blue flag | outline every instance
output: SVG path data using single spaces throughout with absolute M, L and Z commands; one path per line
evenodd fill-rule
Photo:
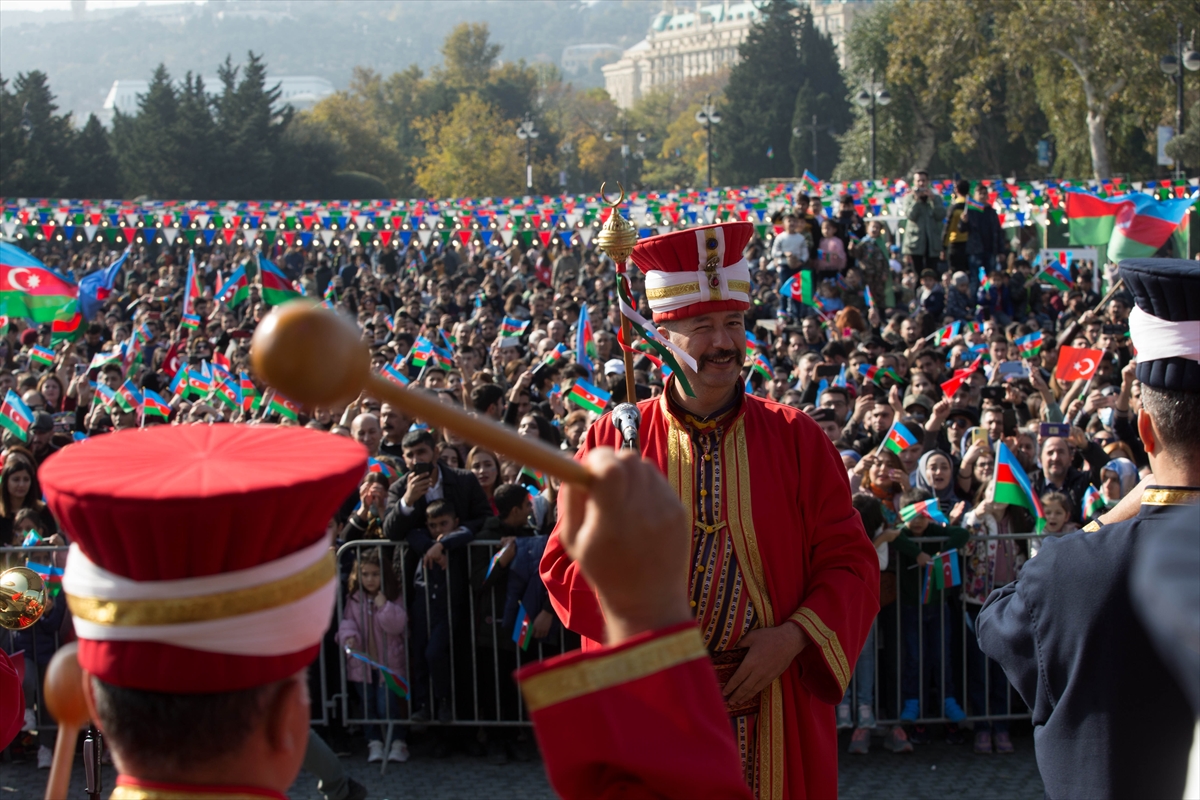
M 130 252 L 128 247 L 123 254 L 108 267 L 85 276 L 79 283 L 79 309 L 84 323 L 90 323 L 103 303 L 109 296 L 114 286 L 116 275 L 123 266 Z

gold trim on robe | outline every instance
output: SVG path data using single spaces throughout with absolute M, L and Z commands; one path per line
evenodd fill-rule
M 820 647 L 825 660 L 838 683 L 843 694 L 850 682 L 852 671 L 835 632 L 828 628 L 813 610 L 803 606 L 789 617 L 802 627 L 814 644 Z
M 634 681 L 695 659 L 709 657 L 695 625 L 685 629 L 612 654 L 565 665 L 533 676 L 522 681 L 521 686 L 528 708 L 532 712 L 617 685 Z

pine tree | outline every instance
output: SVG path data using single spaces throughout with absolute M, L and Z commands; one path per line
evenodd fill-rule
M 852 124 L 853 118 L 847 96 L 847 87 L 841 71 L 837 53 L 830 37 L 815 27 L 810 9 L 806 5 L 799 12 L 799 55 L 802 63 L 801 84 L 796 96 L 792 120 L 793 130 L 801 130 L 801 135 L 792 137 L 790 149 L 794 171 L 793 175 L 800 176 L 806 168 L 823 179 L 829 179 L 840 158 L 840 145 L 836 136 L 846 132 Z M 817 140 L 817 163 L 812 158 L 814 134 Z
M 17 157 L 10 167 L 12 174 L 12 186 L 5 189 L 5 194 L 39 197 L 61 196 L 67 185 L 73 135 L 70 113 L 61 116 L 54 113 L 58 110 L 45 73 L 35 71 L 19 74 L 14 82 L 9 112 L 16 117 L 18 129 L 15 137 L 20 140 Z
M 72 172 L 67 193 L 70 197 L 89 198 L 109 198 L 118 197 L 120 193 L 118 164 L 107 132 L 95 115 L 91 113 L 85 126 L 73 142 Z
M 15 97 L 8 89 L 8 82 L 0 77 L 0 196 L 17 196 L 17 168 L 23 156 L 25 138 L 21 130 L 21 120 L 20 107 Z
M 223 92 L 215 101 L 217 130 L 220 147 L 216 173 L 219 179 L 215 190 L 223 196 L 238 198 L 262 197 L 271 182 L 276 166 L 276 155 L 281 136 L 292 120 L 293 112 L 290 106 L 275 109 L 280 97 L 279 85 L 269 88 L 266 84 L 266 66 L 261 58 L 250 51 L 244 70 L 234 66 L 229 58 L 217 72 L 223 84 Z
M 181 196 L 196 197 L 214 196 L 217 159 L 217 128 L 213 116 L 212 101 L 201 78 L 188 72 L 178 94 L 178 113 L 175 131 L 175 137 L 179 152 L 179 164 L 181 187 Z
M 139 112 L 135 115 L 125 115 L 117 110 L 113 123 L 113 139 L 125 192 L 131 196 L 145 194 L 155 197 L 183 197 L 184 182 L 181 178 L 180 147 L 176 137 L 179 114 L 179 102 L 176 88 L 165 66 L 160 64 L 154 73 L 146 93 L 138 98 Z
M 733 68 L 724 94 L 728 101 L 722 110 L 723 120 L 714 130 L 715 144 L 714 165 L 717 183 L 746 184 L 787 170 L 785 156 L 789 151 L 796 100 L 801 85 L 803 64 L 799 50 L 800 26 L 796 16 L 794 0 L 769 0 L 761 9 L 761 20 L 754 25 L 739 49 L 740 61 Z

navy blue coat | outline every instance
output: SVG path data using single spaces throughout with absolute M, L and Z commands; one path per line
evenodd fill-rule
M 1183 796 L 1193 721 L 1191 706 L 1136 615 L 1129 588 L 1130 568 L 1139 538 L 1167 525 L 1172 506 L 1149 504 L 1145 498 L 1138 516 L 1128 521 L 1045 540 L 1039 553 L 1024 565 L 1019 579 L 991 594 L 977 621 L 980 648 L 998 663 L 1032 711 L 1037 760 L 1048 798 L 1166 798 Z

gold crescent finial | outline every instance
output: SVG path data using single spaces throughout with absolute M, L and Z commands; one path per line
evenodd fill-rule
M 618 181 L 618 186 L 620 191 L 619 200 L 610 202 L 605 193 L 606 182 L 602 182 L 600 193 L 602 201 L 614 209 L 621 205 L 625 200 L 625 192 L 621 183 Z

